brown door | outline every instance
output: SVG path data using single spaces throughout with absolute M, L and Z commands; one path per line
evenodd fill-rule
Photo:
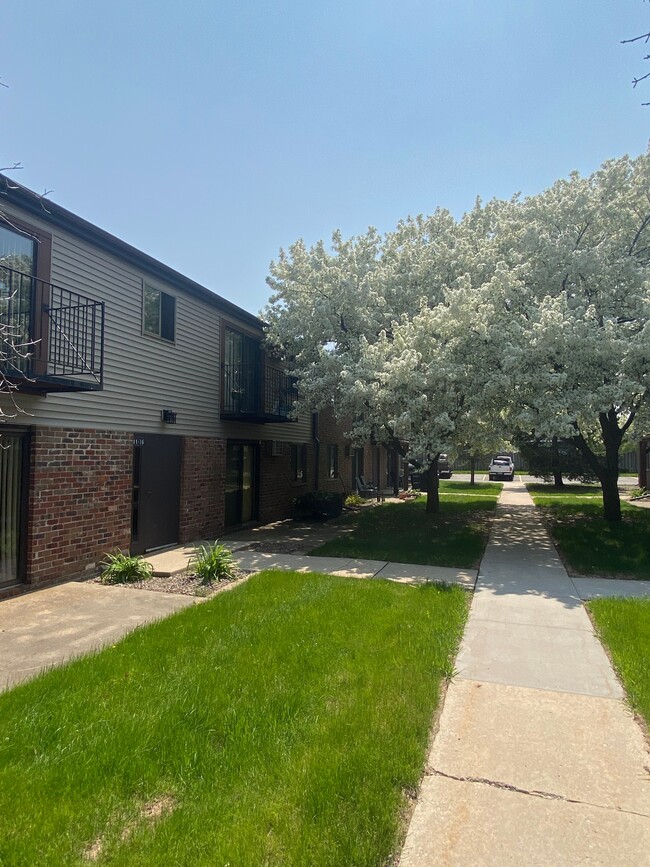
M 177 544 L 179 539 L 181 442 L 181 437 L 153 434 L 136 434 L 134 438 L 132 530 L 132 553 L 139 554 L 151 549 Z

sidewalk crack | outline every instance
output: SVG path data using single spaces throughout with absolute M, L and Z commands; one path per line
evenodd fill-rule
M 650 819 L 647 814 L 618 807 L 612 807 L 571 798 L 555 793 L 547 792 L 540 790 L 530 790 L 518 787 L 514 785 L 481 777 L 465 776 L 460 776 L 446 773 L 428 765 L 425 770 L 425 776 L 437 776 L 454 781 L 486 785 L 497 789 L 504 790 L 533 797 L 592 807 L 605 810 L 639 816 L 646 819 Z
M 389 561 L 386 561 L 382 567 L 376 572 L 374 574 L 372 577 L 373 579 L 378 577 L 383 570 L 386 569 L 389 564 Z

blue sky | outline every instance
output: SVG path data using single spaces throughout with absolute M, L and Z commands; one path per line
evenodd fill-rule
M 4 0 L 1 8 L 3 33 L 0 77 L 0 160 L 3 167 L 19 160 L 25 167 L 13 177 L 38 192 L 51 188 L 51 199 L 255 313 L 269 297 L 265 281 L 270 260 L 300 236 L 310 244 L 339 228 L 347 235 L 364 232 L 370 224 L 384 232 L 408 215 L 446 207 L 459 217 L 477 198 L 537 192 L 574 169 L 589 174 L 607 158 L 645 151 L 650 131 L 650 80 L 633 91 L 631 79 L 650 70 L 644 45 L 620 45 L 620 40 L 650 30 L 650 5 L 639 0 L 344 0 L 110 0 Z

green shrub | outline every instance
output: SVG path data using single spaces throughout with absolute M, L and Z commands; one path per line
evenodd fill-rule
M 648 491 L 644 488 L 635 487 L 630 490 L 630 499 L 637 499 L 648 495 Z
M 140 556 L 131 556 L 118 552 L 106 554 L 101 564 L 103 570 L 100 575 L 100 581 L 104 584 L 112 584 L 129 583 L 147 580 L 152 576 L 153 566 Z
M 204 585 L 227 577 L 232 579 L 235 566 L 235 562 L 231 551 L 217 540 L 213 544 L 199 545 L 195 547 L 195 552 L 188 565 L 191 570 L 200 577 Z
M 352 492 L 354 493 L 349 494 L 345 500 L 345 507 L 358 506 L 363 504 L 367 501 L 356 492 Z
M 334 492 L 318 491 L 314 491 L 302 495 L 294 500 L 294 517 L 297 519 L 305 519 L 310 518 L 318 520 L 325 520 L 339 516 L 343 508 L 343 498 L 342 494 Z

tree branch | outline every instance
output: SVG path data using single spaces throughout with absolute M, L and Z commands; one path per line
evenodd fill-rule
M 620 44 L 624 44 L 633 43 L 640 40 L 644 40 L 647 44 L 650 40 L 650 32 L 630 39 L 622 40 Z

